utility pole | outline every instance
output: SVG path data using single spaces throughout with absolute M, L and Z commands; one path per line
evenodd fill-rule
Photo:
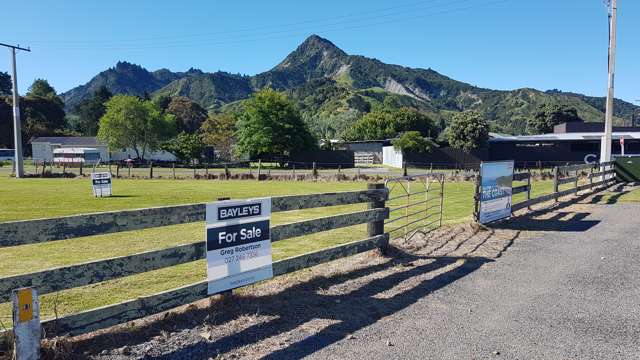
M 601 143 L 600 163 L 611 161 L 611 149 L 612 127 L 613 116 L 614 98 L 615 64 L 616 38 L 617 7 L 616 0 L 609 0 L 607 3 L 609 19 L 609 42 L 608 65 L 608 88 L 606 108 L 604 132 Z
M 20 178 L 24 176 L 23 155 L 22 148 L 21 123 L 19 105 L 19 98 L 17 84 L 16 55 L 16 50 L 21 50 L 30 52 L 30 48 L 24 48 L 16 46 L 0 43 L 0 46 L 6 47 L 10 49 L 12 56 L 12 81 L 13 103 L 14 131 L 14 139 L 15 155 L 14 159 L 15 169 L 15 174 L 16 178 Z

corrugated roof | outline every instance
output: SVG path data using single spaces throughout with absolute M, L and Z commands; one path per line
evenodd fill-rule
M 490 134 L 490 142 L 517 142 L 540 141 L 565 141 L 588 140 L 600 140 L 604 134 L 591 132 L 583 132 L 581 133 L 558 133 L 535 135 L 516 136 L 493 133 Z M 616 140 L 621 138 L 630 139 L 640 139 L 640 132 L 612 132 L 612 139 Z
M 38 137 L 31 141 L 31 143 L 43 142 L 48 143 L 63 145 L 70 146 L 88 146 L 105 145 L 97 141 L 97 137 L 92 137 L 82 136 L 80 137 Z

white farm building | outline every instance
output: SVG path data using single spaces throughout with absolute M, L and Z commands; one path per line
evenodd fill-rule
M 39 162 L 45 162 L 49 163 L 54 161 L 54 149 L 68 149 L 77 148 L 95 149 L 100 153 L 100 162 L 119 161 L 136 157 L 135 151 L 131 149 L 126 149 L 119 151 L 114 151 L 110 152 L 107 145 L 98 141 L 96 137 L 39 137 L 31 141 L 33 160 Z M 176 157 L 172 154 L 162 150 L 146 154 L 144 159 L 154 161 L 176 161 Z

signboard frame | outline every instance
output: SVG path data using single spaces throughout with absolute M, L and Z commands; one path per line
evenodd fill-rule
M 511 208 L 512 202 L 512 187 L 514 168 L 514 160 L 504 161 L 482 162 L 480 168 L 481 183 L 480 183 L 478 220 L 481 224 L 485 224 L 510 217 L 512 214 Z
M 112 195 L 112 176 L 110 172 L 92 172 L 91 175 L 93 192 L 95 197 L 103 197 Z
M 259 198 L 244 200 L 226 200 L 206 204 L 206 227 L 205 232 L 207 267 L 208 294 L 212 295 L 260 281 L 272 278 L 273 274 L 270 228 L 271 212 L 271 198 Z

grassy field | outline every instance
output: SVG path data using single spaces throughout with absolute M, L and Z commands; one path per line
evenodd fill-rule
M 14 179 L 0 176 L 0 221 L 7 221 L 59 216 L 84 213 L 214 201 L 221 196 L 236 199 L 267 196 L 361 190 L 366 188 L 365 182 L 289 182 L 161 180 L 115 180 L 113 185 L 114 197 L 97 199 L 92 196 L 91 184 L 88 179 Z M 200 241 L 203 237 L 203 223 L 194 223 L 145 230 L 87 237 L 39 244 L 0 248 L 0 277 L 7 276 L 169 247 Z M 42 296 L 42 313 L 45 318 L 58 314 L 62 315 L 118 302 L 199 281 L 206 277 L 204 260 Z M 274 243 L 273 255 L 276 260 L 366 237 L 366 224 L 282 241 Z M 470 220 L 473 206 L 473 182 L 449 182 L 445 184 L 444 222 L 450 224 Z M 273 224 L 279 224 L 366 209 L 366 204 L 359 204 L 279 213 L 273 214 Z M 10 306 L 0 303 L 0 319 L 7 327 L 10 322 Z M 534 195 L 551 192 L 551 182 L 534 183 Z M 389 203 L 390 207 L 401 205 L 404 199 Z

